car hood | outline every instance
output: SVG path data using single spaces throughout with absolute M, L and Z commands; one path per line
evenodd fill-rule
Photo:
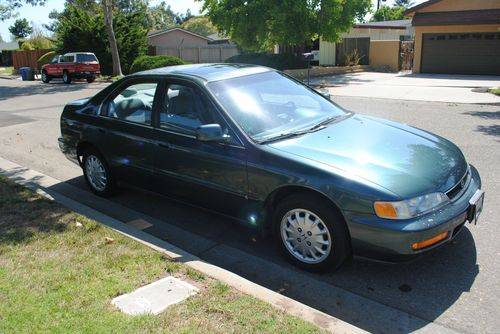
M 454 144 L 445 139 L 427 132 L 406 125 L 377 118 L 359 115 L 352 115 L 339 122 L 331 124 L 325 128 L 302 136 L 273 143 L 268 145 L 273 148 L 301 158 L 318 162 L 343 171 L 345 175 L 352 175 L 372 182 L 403 198 L 408 198 L 427 193 L 438 191 L 445 192 L 454 186 L 467 171 L 468 166 L 462 153 Z

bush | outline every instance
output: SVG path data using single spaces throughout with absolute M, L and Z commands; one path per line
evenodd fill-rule
M 0 65 L 5 66 L 7 67 L 12 66 L 13 62 L 12 61 L 12 50 L 0 50 Z
M 50 51 L 41 56 L 37 61 L 37 69 L 41 69 L 43 65 L 48 64 L 56 54 L 56 52 L 54 51 Z
M 244 54 L 233 56 L 227 59 L 225 63 L 240 63 L 260 65 L 270 67 L 278 70 L 293 69 L 297 69 L 308 68 L 308 62 L 304 59 L 298 56 L 290 54 L 277 54 L 255 53 L 251 53 L 247 54 Z
M 132 64 L 130 68 L 130 73 L 133 73 L 142 71 L 152 69 L 169 66 L 187 64 L 182 60 L 172 56 L 141 56 L 136 58 Z

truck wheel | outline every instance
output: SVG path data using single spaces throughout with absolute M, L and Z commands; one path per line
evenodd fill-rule
M 42 71 L 42 75 L 41 79 L 43 83 L 49 83 L 51 79 L 51 78 L 47 73 L 46 71 Z
M 86 79 L 87 81 L 87 83 L 91 83 L 95 81 L 96 78 L 94 77 L 90 77 Z
M 68 72 L 66 71 L 64 71 L 63 74 L 63 82 L 66 84 L 70 84 L 71 82 L 71 78 Z

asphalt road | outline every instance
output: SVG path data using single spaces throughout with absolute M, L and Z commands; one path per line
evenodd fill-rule
M 254 281 L 371 332 L 445 331 L 449 329 L 466 333 L 496 333 L 500 327 L 500 289 L 498 278 L 500 272 L 498 208 L 500 201 L 500 106 L 420 102 L 349 97 L 334 97 L 335 101 L 349 110 L 399 121 L 425 129 L 450 139 L 460 147 L 469 161 L 480 170 L 486 195 L 484 211 L 478 226 L 467 226 L 453 243 L 416 262 L 399 265 L 389 265 L 356 260 L 348 263 L 334 274 L 317 275 L 303 272 L 292 267 L 278 256 L 269 240 L 262 240 L 256 232 L 217 215 L 187 206 L 159 196 L 125 189 L 115 197 L 105 200 L 96 197 L 86 190 L 80 169 L 64 158 L 57 147 L 59 132 L 59 116 L 65 102 L 92 95 L 106 85 L 79 83 L 68 85 L 56 82 L 44 86 L 40 83 L 0 79 L 0 156 L 4 158 L 61 180 L 57 190 L 113 217 L 138 226 L 208 261 L 233 271 Z M 427 322 L 435 323 L 439 327 L 428 327 Z

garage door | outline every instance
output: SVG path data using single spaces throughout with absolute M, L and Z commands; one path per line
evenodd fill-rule
M 500 33 L 456 33 L 452 34 L 423 34 L 422 59 L 421 72 L 428 73 L 469 74 L 496 75 L 500 75 Z

